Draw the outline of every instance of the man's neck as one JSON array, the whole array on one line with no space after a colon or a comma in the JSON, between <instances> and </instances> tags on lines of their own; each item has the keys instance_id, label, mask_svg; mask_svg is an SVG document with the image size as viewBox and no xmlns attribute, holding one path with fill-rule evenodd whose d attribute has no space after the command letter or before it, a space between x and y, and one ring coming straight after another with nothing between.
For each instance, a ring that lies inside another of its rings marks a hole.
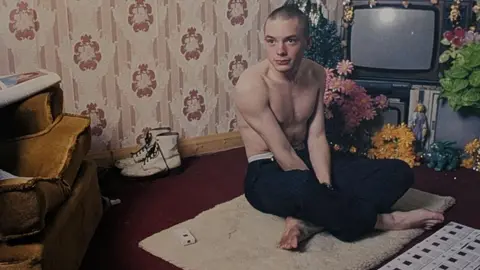
<instances>
[{"instance_id":1,"label":"man's neck","mask_svg":"<svg viewBox=\"0 0 480 270\"><path fill-rule=\"evenodd\" d=\"M279 82L286 83L297 83L299 76L299 72L302 61L299 61L299 63L294 65L292 69L289 71L284 73L280 72L278 72L275 68L270 65L270 72L272 79Z\"/></svg>"}]
</instances>

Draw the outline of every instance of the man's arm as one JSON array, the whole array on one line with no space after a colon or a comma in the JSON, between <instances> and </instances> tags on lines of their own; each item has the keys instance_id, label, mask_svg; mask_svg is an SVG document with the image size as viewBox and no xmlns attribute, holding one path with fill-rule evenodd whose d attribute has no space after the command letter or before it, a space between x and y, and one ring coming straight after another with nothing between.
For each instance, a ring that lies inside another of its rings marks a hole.
<instances>
[{"instance_id":1,"label":"man's arm","mask_svg":"<svg viewBox=\"0 0 480 270\"><path fill-rule=\"evenodd\" d=\"M319 76L321 84L318 91L316 110L309 128L308 143L309 153L313 169L318 180L322 183L331 184L331 168L330 151L325 131L324 104L324 95L326 86L325 83L325 72L323 68L319 68Z\"/></svg>"},{"instance_id":2,"label":"man's arm","mask_svg":"<svg viewBox=\"0 0 480 270\"><path fill-rule=\"evenodd\" d=\"M248 75L244 72L241 77L237 82L234 98L237 109L249 126L261 136L268 147L273 154L280 167L285 171L298 169L301 170L308 170L308 168L296 153L285 135L271 109L270 110L267 87L261 78L254 78Z\"/></svg>"}]
</instances>

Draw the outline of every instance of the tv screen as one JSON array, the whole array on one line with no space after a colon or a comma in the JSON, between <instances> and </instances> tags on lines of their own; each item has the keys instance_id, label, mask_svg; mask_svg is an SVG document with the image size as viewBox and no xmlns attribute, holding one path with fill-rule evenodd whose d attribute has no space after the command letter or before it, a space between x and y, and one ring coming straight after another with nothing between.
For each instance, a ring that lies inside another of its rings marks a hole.
<instances>
[{"instance_id":1,"label":"tv screen","mask_svg":"<svg viewBox=\"0 0 480 270\"><path fill-rule=\"evenodd\" d=\"M365 68L405 71L427 71L432 69L432 64L433 58L436 54L435 47L436 26L437 22L436 14L434 10L425 8L421 9L410 8L403 8L403 6L391 7L376 7L372 8L365 6L360 8L356 8L354 14L354 22L351 29L349 44L349 57L355 66Z\"/></svg>"}]
</instances>

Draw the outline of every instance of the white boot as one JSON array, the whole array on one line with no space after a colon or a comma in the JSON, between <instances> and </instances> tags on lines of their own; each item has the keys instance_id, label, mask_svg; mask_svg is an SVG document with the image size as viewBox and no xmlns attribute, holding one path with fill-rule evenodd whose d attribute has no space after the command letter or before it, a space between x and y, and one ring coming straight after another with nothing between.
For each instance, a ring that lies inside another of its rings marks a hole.
<instances>
[{"instance_id":1,"label":"white boot","mask_svg":"<svg viewBox=\"0 0 480 270\"><path fill-rule=\"evenodd\" d=\"M122 176L133 177L141 177L150 176L162 172L166 171L166 167L165 162L161 153L161 149L156 140L152 140L154 145L148 150L146 157L142 162L133 164L129 166L124 168L121 172Z\"/></svg>"},{"instance_id":2,"label":"white boot","mask_svg":"<svg viewBox=\"0 0 480 270\"><path fill-rule=\"evenodd\" d=\"M153 147L149 150L145 159L143 162L134 164L124 168L121 172L122 176L133 177L145 177L154 175L165 176L169 174L171 170L181 170L181 160L178 148L178 138L179 134L175 132L169 132L157 135L156 140L154 140Z\"/></svg>"},{"instance_id":3,"label":"white boot","mask_svg":"<svg viewBox=\"0 0 480 270\"><path fill-rule=\"evenodd\" d=\"M177 169L182 170L182 164L178 146L179 137L179 133L175 132L170 132L157 135L156 140L160 147L165 159L167 170L171 171Z\"/></svg>"},{"instance_id":4,"label":"white boot","mask_svg":"<svg viewBox=\"0 0 480 270\"><path fill-rule=\"evenodd\" d=\"M143 161L145 159L148 152L153 146L156 136L165 133L171 132L171 127L159 127L151 129L147 132L145 136L144 143L138 151L132 152L130 157L118 160L115 162L115 166L119 169L123 169L124 168Z\"/></svg>"}]
</instances>

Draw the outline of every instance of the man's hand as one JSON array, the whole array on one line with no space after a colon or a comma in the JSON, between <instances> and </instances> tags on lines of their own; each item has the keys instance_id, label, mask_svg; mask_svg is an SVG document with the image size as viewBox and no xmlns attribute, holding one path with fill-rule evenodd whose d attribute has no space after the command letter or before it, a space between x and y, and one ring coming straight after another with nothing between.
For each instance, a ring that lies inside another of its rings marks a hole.
<instances>
[{"instance_id":1,"label":"man's hand","mask_svg":"<svg viewBox=\"0 0 480 270\"><path fill-rule=\"evenodd\" d=\"M319 182L326 184L327 186L331 185L330 165L330 150L326 136L324 114L324 103L325 81L326 77L324 69L321 66L318 71L319 75L319 81L322 83L319 87L317 98L317 102L315 114L310 124L308 140L308 145L311 162L316 176Z\"/></svg>"},{"instance_id":2,"label":"man's hand","mask_svg":"<svg viewBox=\"0 0 480 270\"><path fill-rule=\"evenodd\" d=\"M267 87L265 83L261 77L257 75L248 73L248 71L244 71L241 76L236 85L236 90L234 94L234 100L238 112L252 129L260 135L274 156L281 168L286 171L291 170L308 170L308 168L301 158L298 156L285 135L278 122L269 105L269 101Z\"/></svg>"},{"instance_id":3,"label":"man's hand","mask_svg":"<svg viewBox=\"0 0 480 270\"><path fill-rule=\"evenodd\" d=\"M331 185L330 164L330 149L325 135L317 135L319 136L309 137L308 141L310 157L315 174L320 183L326 184L327 186Z\"/></svg>"}]
</instances>

